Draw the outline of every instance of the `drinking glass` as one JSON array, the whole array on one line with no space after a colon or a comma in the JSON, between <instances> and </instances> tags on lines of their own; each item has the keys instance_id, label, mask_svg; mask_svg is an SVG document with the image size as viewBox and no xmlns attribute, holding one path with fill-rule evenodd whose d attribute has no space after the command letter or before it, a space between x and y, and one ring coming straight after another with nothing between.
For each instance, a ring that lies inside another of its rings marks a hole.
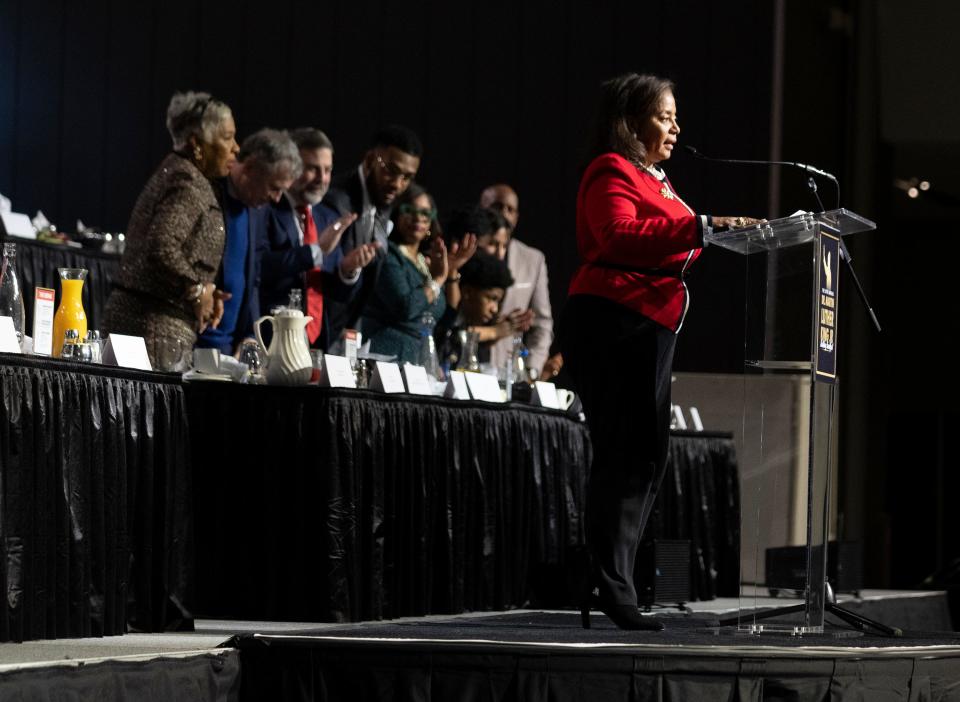
<instances>
[{"instance_id":1,"label":"drinking glass","mask_svg":"<svg viewBox=\"0 0 960 702\"><path fill-rule=\"evenodd\" d=\"M263 355L257 341L253 339L247 339L242 343L239 355L239 361L247 365L248 371L247 382L251 384L262 384L264 381L263 373L264 367Z\"/></svg>"}]
</instances>

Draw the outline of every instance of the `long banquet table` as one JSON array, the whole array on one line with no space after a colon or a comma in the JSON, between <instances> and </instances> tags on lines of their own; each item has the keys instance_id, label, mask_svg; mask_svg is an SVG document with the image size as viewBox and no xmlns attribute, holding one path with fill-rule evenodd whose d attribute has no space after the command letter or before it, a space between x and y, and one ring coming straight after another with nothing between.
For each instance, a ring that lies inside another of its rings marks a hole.
<instances>
[{"instance_id":1,"label":"long banquet table","mask_svg":"<svg viewBox=\"0 0 960 702\"><path fill-rule=\"evenodd\" d=\"M517 405L503 406L364 391L246 386L212 382L184 384L178 376L0 354L0 585L7 596L0 606L0 641L121 634L131 628L155 631L201 616L310 621L355 620L439 612L507 608L549 599L542 585L557 587L580 566L584 540L583 508L591 449L586 426L562 413ZM736 460L729 435L674 435L669 469L650 528L651 536L692 540L691 572L694 598L705 599L736 589L738 529Z\"/></svg>"}]
</instances>

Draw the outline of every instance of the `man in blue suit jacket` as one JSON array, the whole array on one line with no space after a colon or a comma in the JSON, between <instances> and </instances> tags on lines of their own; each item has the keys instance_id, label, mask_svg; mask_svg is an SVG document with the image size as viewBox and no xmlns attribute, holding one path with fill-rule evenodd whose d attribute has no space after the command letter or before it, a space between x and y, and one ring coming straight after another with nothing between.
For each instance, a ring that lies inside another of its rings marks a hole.
<instances>
[{"instance_id":1,"label":"man in blue suit jacket","mask_svg":"<svg viewBox=\"0 0 960 702\"><path fill-rule=\"evenodd\" d=\"M236 164L231 167L230 173L216 184L224 213L226 232L224 253L216 283L218 288L224 291L224 313L218 328L209 327L197 338L196 347L215 348L226 354L233 354L244 339L253 335L252 325L260 315L258 284L259 270L258 246L261 234L268 226L271 210L262 206L270 202L276 202L299 174L302 166L298 151L286 133L264 128L244 140Z\"/></svg>"},{"instance_id":2,"label":"man in blue suit jacket","mask_svg":"<svg viewBox=\"0 0 960 702\"><path fill-rule=\"evenodd\" d=\"M271 207L271 219L260 240L261 262L260 304L263 311L287 304L290 291L295 288L303 289L307 295L316 294L324 298L324 317L307 331L319 331L319 336L312 341L315 347L326 348L327 299L347 302L355 291L360 269L374 259L375 247L364 247L344 255L339 245L341 237L357 217L351 212L338 213L320 202L329 188L333 164L333 145L322 131L310 127L293 130L290 136L297 146L303 165L303 173ZM304 243L307 207L316 228L318 240L314 243Z\"/></svg>"}]
</instances>

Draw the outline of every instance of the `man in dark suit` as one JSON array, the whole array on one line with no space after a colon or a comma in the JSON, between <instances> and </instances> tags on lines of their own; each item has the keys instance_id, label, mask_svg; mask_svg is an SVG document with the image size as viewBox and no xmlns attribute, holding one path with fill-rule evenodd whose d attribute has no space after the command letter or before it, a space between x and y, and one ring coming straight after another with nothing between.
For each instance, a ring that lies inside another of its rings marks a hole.
<instances>
[{"instance_id":1,"label":"man in dark suit","mask_svg":"<svg viewBox=\"0 0 960 702\"><path fill-rule=\"evenodd\" d=\"M347 302L331 301L327 308L329 339L333 342L338 341L344 328L356 328L363 309L375 286L393 224L390 218L393 202L406 190L417 174L422 154L422 145L416 134L408 128L390 124L377 132L361 164L353 171L335 180L322 202L342 216L349 213L357 213L358 217L344 232L340 244L345 256L359 247L377 243L379 248L376 259L360 276L359 289Z\"/></svg>"},{"instance_id":2,"label":"man in dark suit","mask_svg":"<svg viewBox=\"0 0 960 702\"><path fill-rule=\"evenodd\" d=\"M224 312L218 328L209 327L197 338L196 347L215 348L226 354L233 354L241 342L253 334L252 327L260 312L258 287L260 274L258 252L259 233L266 228L270 210L263 205L279 200L284 190L300 175L302 164L296 148L286 132L269 129L263 129L244 139L236 162L226 177L214 183L224 214L226 233L224 251L216 283L218 289L223 290Z\"/></svg>"},{"instance_id":3,"label":"man in dark suit","mask_svg":"<svg viewBox=\"0 0 960 702\"><path fill-rule=\"evenodd\" d=\"M305 292L306 313L314 318L306 329L312 345L326 349L326 309L331 298L344 303L353 295L360 269L374 259L375 246L356 247L345 257L339 246L342 235L357 218L353 212L337 213L320 202L329 188L333 164L333 147L328 137L318 129L303 128L292 131L291 137L298 149L303 165L303 172L271 208L271 221L261 237L261 267L260 302L264 311L288 303L290 291L297 287Z\"/></svg>"}]
</instances>

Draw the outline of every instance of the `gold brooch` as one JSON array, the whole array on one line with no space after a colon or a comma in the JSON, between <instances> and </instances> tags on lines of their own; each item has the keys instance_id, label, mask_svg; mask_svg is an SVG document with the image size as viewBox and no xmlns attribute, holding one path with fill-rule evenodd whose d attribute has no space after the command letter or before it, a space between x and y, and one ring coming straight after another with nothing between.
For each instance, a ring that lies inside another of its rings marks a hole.
<instances>
[{"instance_id":1,"label":"gold brooch","mask_svg":"<svg viewBox=\"0 0 960 702\"><path fill-rule=\"evenodd\" d=\"M663 186L660 191L660 193L665 199L672 200L676 198L669 189L665 186Z\"/></svg>"}]
</instances>

